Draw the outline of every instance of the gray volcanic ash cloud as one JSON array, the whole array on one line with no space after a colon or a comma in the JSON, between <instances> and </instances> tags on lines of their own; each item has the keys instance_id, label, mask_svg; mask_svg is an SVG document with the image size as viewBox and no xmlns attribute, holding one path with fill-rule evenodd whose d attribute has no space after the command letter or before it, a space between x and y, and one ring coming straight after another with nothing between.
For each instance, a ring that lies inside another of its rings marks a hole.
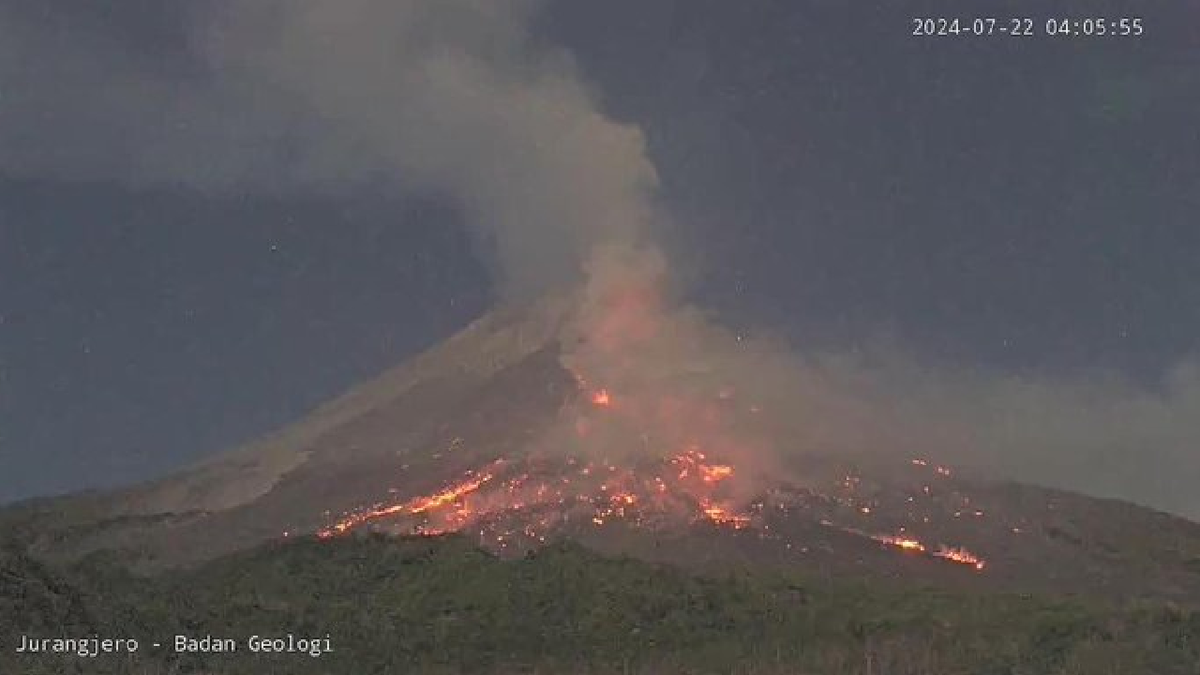
<instances>
[{"instance_id":1,"label":"gray volcanic ash cloud","mask_svg":"<svg viewBox=\"0 0 1200 675\"><path fill-rule=\"evenodd\" d=\"M534 42L527 26L537 4L520 0L430 2L379 0L268 0L201 3L182 16L182 64L172 69L134 52L114 34L67 32L45 17L23 9L0 9L0 85L6 93L5 117L0 122L0 170L18 174L47 174L79 179L115 179L142 186L183 185L211 191L349 192L376 187L446 195L463 209L507 293L526 297L577 275L582 258L597 241L638 239L651 218L651 196L657 180L638 129L604 117L567 53Z\"/></svg>"}]
</instances>

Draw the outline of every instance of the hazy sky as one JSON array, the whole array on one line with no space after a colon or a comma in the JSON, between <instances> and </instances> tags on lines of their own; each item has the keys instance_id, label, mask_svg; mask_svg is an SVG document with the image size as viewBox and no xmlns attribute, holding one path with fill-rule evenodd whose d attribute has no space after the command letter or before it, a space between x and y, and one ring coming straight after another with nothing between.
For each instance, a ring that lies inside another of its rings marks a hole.
<instances>
[{"instance_id":1,"label":"hazy sky","mask_svg":"<svg viewBox=\"0 0 1200 675\"><path fill-rule=\"evenodd\" d=\"M1200 13L1182 3L1142 9L1147 33L1139 38L914 38L908 20L919 3L774 2L526 2L477 4L466 19L444 12L399 11L398 57L417 68L369 72L388 22L340 26L344 36L368 32L361 51L305 42L321 35L298 9L281 29L270 8L319 5L204 1L182 11L157 2L0 5L0 500L146 478L266 430L447 334L485 308L499 291L529 293L561 276L573 258L552 253L587 246L577 231L526 227L592 214L600 224L642 216L597 208L658 187L656 205L672 216L668 239L694 284L694 295L732 321L768 325L804 346L844 349L886 341L949 369L987 369L1048 379L1110 369L1156 391L1166 370L1195 356L1200 326L1200 96ZM1177 429L1171 473L1189 475L1200 463ZM1128 16L1119 3L1088 2L1076 15ZM1035 2L991 12L1047 18ZM445 58L442 44L467 45ZM531 142L553 131L556 145Z\"/></svg>"}]
</instances>

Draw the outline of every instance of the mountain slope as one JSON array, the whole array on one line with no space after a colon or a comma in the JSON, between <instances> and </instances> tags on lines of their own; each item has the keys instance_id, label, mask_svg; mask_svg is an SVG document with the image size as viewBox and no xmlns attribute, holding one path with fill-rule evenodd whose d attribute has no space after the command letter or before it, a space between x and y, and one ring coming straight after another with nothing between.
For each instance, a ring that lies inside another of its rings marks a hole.
<instances>
[{"instance_id":1,"label":"mountain slope","mask_svg":"<svg viewBox=\"0 0 1200 675\"><path fill-rule=\"evenodd\" d=\"M619 305L581 333L577 299L560 296L531 307L496 311L413 360L347 393L278 433L151 484L107 493L40 501L0 511L0 521L41 557L69 560L97 550L115 550L132 564L150 567L190 565L269 541L313 534L332 540L361 529L397 533L458 531L496 553L516 556L566 537L603 551L711 570L768 567L830 577L881 578L968 588L1155 597L1200 604L1200 525L1130 504L988 479L923 458L895 456L884 448L862 454L800 452L778 419L730 386L730 363L740 364L740 342L688 315L659 319L646 340L629 345L625 336L639 334L645 302Z\"/></svg>"}]
</instances>

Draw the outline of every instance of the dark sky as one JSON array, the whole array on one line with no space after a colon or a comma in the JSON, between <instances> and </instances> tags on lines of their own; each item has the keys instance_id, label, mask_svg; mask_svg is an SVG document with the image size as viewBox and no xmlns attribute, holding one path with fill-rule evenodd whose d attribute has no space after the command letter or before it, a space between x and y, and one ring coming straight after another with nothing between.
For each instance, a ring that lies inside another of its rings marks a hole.
<instances>
[{"instance_id":1,"label":"dark sky","mask_svg":"<svg viewBox=\"0 0 1200 675\"><path fill-rule=\"evenodd\" d=\"M887 337L923 357L960 365L1044 374L1110 369L1153 386L1165 369L1195 355L1200 321L1200 120L1199 12L1185 3L1086 3L1070 16L1144 16L1143 37L912 37L909 16L922 6L941 14L964 3L908 3L901 13L887 3L607 1L551 3L532 23L535 40L568 48L607 114L642 128L672 223L669 236L695 279L692 294L731 321L766 325L802 345L845 346ZM26 95L24 87L72 86L71 72L0 49L0 155L0 500L144 479L278 426L330 396L448 334L486 308L494 296L489 263L453 198L388 183L309 193L130 181L98 171L23 169L29 149L71 163L69 145L98 144L139 124L77 124L65 108L88 104L65 95ZM45 29L29 53L82 49L96 36L124 45L119 62L173 83L199 78L188 36L193 15L152 2L63 4L50 11L6 1L0 18ZM992 4L992 15L1029 14L1042 27L1044 3ZM123 99L122 116L143 114L134 87ZM203 121L225 126L218 106ZM5 106L23 107L22 114L6 120Z\"/></svg>"}]
</instances>

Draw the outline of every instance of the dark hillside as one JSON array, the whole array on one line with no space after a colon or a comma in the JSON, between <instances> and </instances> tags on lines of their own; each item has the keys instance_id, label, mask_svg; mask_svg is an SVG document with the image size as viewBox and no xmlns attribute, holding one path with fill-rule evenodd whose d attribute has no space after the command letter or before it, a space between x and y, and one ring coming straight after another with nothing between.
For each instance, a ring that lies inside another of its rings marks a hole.
<instances>
[{"instance_id":1,"label":"dark hillside","mask_svg":"<svg viewBox=\"0 0 1200 675\"><path fill-rule=\"evenodd\" d=\"M462 537L396 538L357 536L329 542L308 539L268 546L213 561L191 571L147 579L127 576L114 561L94 555L73 568L54 571L16 552L7 552L0 576L5 642L0 672L41 673L73 672L190 673L457 673L461 672L622 673L1130 673L1195 674L1200 663L1200 614L1166 606L1121 606L1025 596L892 588L866 583L830 583L772 574L703 576L627 558L604 557L574 544L556 543L522 560L503 560L479 550ZM330 638L335 652L316 658L301 654L177 655L148 648L154 639L167 644L177 634L237 637L287 633ZM145 647L135 660L105 657L84 661L50 654L16 661L10 643L22 633L45 635L136 636Z\"/></svg>"}]
</instances>

